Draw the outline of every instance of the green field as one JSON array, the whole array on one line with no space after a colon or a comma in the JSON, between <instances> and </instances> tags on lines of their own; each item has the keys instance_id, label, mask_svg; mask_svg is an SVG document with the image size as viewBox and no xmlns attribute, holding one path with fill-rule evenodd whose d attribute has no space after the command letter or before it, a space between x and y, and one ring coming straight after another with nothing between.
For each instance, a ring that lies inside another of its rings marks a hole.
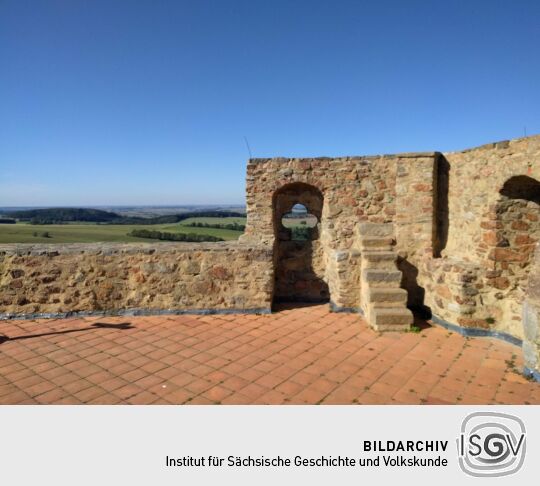
<instances>
[{"instance_id":1,"label":"green field","mask_svg":"<svg viewBox=\"0 0 540 486\"><path fill-rule=\"evenodd\" d=\"M309 215L305 217L295 218L283 218L282 221L283 226L287 228L302 227L315 227L318 221L316 217L311 215Z\"/></svg>"},{"instance_id":2,"label":"green field","mask_svg":"<svg viewBox=\"0 0 540 486\"><path fill-rule=\"evenodd\" d=\"M228 224L232 224L236 223L244 225L246 224L246 217L227 217L223 218L207 217L192 217L194 218L189 218L180 222L179 224L184 225L195 223L221 224L223 225Z\"/></svg>"},{"instance_id":3,"label":"green field","mask_svg":"<svg viewBox=\"0 0 540 486\"><path fill-rule=\"evenodd\" d=\"M104 242L153 242L157 240L127 236L134 229L145 229L176 233L190 233L210 235L222 238L226 240L236 240L243 232L231 230L214 228L202 228L185 226L186 223L195 222L204 222L212 224L226 224L236 222L240 224L245 224L245 218L213 218L191 218L175 224L147 225L118 225L83 223L74 223L59 225L32 225L28 223L6 224L0 224L0 243L81 243ZM50 238L40 236L44 232L49 232ZM35 231L39 236L32 236Z\"/></svg>"}]
</instances>

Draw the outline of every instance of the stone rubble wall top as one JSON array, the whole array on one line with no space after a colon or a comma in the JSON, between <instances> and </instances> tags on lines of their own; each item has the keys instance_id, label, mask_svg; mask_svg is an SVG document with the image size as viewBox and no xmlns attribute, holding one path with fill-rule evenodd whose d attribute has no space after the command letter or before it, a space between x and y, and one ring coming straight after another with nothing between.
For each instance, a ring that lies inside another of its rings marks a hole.
<instances>
[{"instance_id":1,"label":"stone rubble wall top","mask_svg":"<svg viewBox=\"0 0 540 486\"><path fill-rule=\"evenodd\" d=\"M374 161L380 159L411 158L428 157L435 157L440 152L407 152L408 153L374 155L356 156L347 156L329 157L325 156L321 157L289 157L253 158L249 159L248 164L261 164L271 162L283 163L300 162L332 162L336 163L347 162Z\"/></svg>"},{"instance_id":2,"label":"stone rubble wall top","mask_svg":"<svg viewBox=\"0 0 540 486\"><path fill-rule=\"evenodd\" d=\"M116 243L112 242L94 243L35 244L31 243L0 244L0 256L5 255L27 255L34 256L45 255L54 256L62 254L93 254L98 255L131 254L179 253L194 252L227 252L270 251L270 248L261 244L244 244L240 242L235 241L231 242L210 242L194 243L188 242Z\"/></svg>"},{"instance_id":3,"label":"stone rubble wall top","mask_svg":"<svg viewBox=\"0 0 540 486\"><path fill-rule=\"evenodd\" d=\"M478 151L498 149L506 149L512 144L521 142L526 140L530 143L540 143L540 134L508 140L503 140L461 150L442 152L436 151L414 152L410 152L391 154L369 155L342 156L334 157L325 156L317 157L283 157L253 158L249 159L248 164L259 164L271 162L287 163L300 161L305 162L356 162L364 160L368 161L389 158L408 158L433 157L442 153L443 155L465 153L474 151Z\"/></svg>"},{"instance_id":4,"label":"stone rubble wall top","mask_svg":"<svg viewBox=\"0 0 540 486\"><path fill-rule=\"evenodd\" d=\"M479 151L484 151L496 149L507 149L512 145L524 142L534 145L540 144L540 135L534 135L530 136L495 142L493 142L470 148L462 150L455 151L443 152L443 155L447 155L465 153Z\"/></svg>"}]
</instances>

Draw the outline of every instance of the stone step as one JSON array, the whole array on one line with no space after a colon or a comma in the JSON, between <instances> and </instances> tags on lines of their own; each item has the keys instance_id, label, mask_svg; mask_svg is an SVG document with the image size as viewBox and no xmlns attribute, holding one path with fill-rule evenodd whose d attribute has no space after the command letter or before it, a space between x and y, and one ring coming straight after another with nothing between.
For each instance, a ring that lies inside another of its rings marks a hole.
<instances>
[{"instance_id":1,"label":"stone step","mask_svg":"<svg viewBox=\"0 0 540 486\"><path fill-rule=\"evenodd\" d=\"M405 307L401 308L381 308L375 307L370 310L370 325L379 331L401 331L408 330L413 322L413 315L411 311Z\"/></svg>"},{"instance_id":2,"label":"stone step","mask_svg":"<svg viewBox=\"0 0 540 486\"><path fill-rule=\"evenodd\" d=\"M395 269L396 267L397 253L390 251L364 251L361 255L363 260L362 263L363 268L376 268Z\"/></svg>"},{"instance_id":3,"label":"stone step","mask_svg":"<svg viewBox=\"0 0 540 486\"><path fill-rule=\"evenodd\" d=\"M376 287L368 288L368 303L374 303L377 307L400 306L398 305L405 306L408 294L406 290L401 288Z\"/></svg>"},{"instance_id":4,"label":"stone step","mask_svg":"<svg viewBox=\"0 0 540 486\"><path fill-rule=\"evenodd\" d=\"M393 237L394 233L394 228L393 224L389 223L360 223L358 226L358 230L360 237Z\"/></svg>"},{"instance_id":5,"label":"stone step","mask_svg":"<svg viewBox=\"0 0 540 486\"><path fill-rule=\"evenodd\" d=\"M390 250L393 242L393 238L389 237L368 236L360 238L360 243L361 249L366 250L371 250L386 251Z\"/></svg>"},{"instance_id":6,"label":"stone step","mask_svg":"<svg viewBox=\"0 0 540 486\"><path fill-rule=\"evenodd\" d=\"M366 269L362 271L362 280L367 283L371 287L386 287L395 288L399 287L402 279L402 275L401 271L397 270L373 269Z\"/></svg>"}]
</instances>

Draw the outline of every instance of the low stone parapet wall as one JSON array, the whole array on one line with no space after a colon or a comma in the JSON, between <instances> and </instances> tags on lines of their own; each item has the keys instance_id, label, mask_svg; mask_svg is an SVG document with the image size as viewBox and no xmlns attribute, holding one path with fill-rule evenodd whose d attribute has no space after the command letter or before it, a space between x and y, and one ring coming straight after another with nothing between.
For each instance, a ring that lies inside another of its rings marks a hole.
<instances>
[{"instance_id":1,"label":"low stone parapet wall","mask_svg":"<svg viewBox=\"0 0 540 486\"><path fill-rule=\"evenodd\" d=\"M43 315L63 315L72 313L117 312L150 313L163 312L225 312L229 311L268 312L271 307L274 280L271 248L237 243L116 243L48 245L18 244L14 245L0 245L0 316L4 318Z\"/></svg>"},{"instance_id":2,"label":"low stone parapet wall","mask_svg":"<svg viewBox=\"0 0 540 486\"><path fill-rule=\"evenodd\" d=\"M484 335L508 335L517 342L523 338L523 329L521 318L513 315L513 308L522 306L516 295L503 297L499 290L490 284L489 272L477 264L450 258L425 258L419 265L418 284L425 289L424 303L433 312L434 320L462 328L464 334L479 335L478 331L485 331Z\"/></svg>"}]
</instances>

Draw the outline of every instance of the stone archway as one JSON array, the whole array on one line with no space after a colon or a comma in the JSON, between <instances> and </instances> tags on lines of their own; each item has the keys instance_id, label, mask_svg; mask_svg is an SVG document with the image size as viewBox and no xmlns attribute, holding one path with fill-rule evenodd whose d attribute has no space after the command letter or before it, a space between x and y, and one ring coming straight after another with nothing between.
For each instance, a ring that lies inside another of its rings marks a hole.
<instances>
[{"instance_id":1,"label":"stone archway","mask_svg":"<svg viewBox=\"0 0 540 486\"><path fill-rule=\"evenodd\" d=\"M492 255L497 256L495 270L500 272L499 280L502 288L510 288L524 290L527 280L530 264L536 243L540 240L540 183L534 179L524 176L519 176L508 179L500 192L500 196L495 209L497 225L495 243Z\"/></svg>"},{"instance_id":2,"label":"stone archway","mask_svg":"<svg viewBox=\"0 0 540 486\"><path fill-rule=\"evenodd\" d=\"M274 302L328 302L330 297L327 283L323 280L324 272L324 251L320 242L321 230L321 219L323 210L324 198L322 192L314 186L298 182L285 185L275 192L273 198L273 220L275 240L274 247L274 263L275 273ZM305 233L308 237L299 239L294 237L294 227L288 224L284 226L283 217L292 211L296 205L304 206L312 218L316 218L316 224Z\"/></svg>"},{"instance_id":3,"label":"stone archway","mask_svg":"<svg viewBox=\"0 0 540 486\"><path fill-rule=\"evenodd\" d=\"M530 177L521 175L509 178L500 189L497 200L490 208L482 225L483 231L480 252L485 255L487 268L486 281L487 286L495 291L495 296L501 304L502 313L500 318L509 323L514 322L516 326L521 319L521 307L523 302L535 246L540 240L540 182Z\"/></svg>"}]
</instances>

